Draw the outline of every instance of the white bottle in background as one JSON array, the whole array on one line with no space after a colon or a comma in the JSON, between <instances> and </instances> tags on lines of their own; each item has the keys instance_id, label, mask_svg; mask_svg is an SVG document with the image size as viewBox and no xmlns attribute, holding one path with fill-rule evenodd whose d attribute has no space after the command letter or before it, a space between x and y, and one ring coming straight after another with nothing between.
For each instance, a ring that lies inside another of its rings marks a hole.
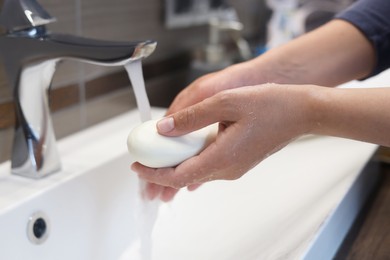
<instances>
[{"instance_id":1,"label":"white bottle in background","mask_svg":"<svg viewBox=\"0 0 390 260\"><path fill-rule=\"evenodd\" d=\"M272 15L267 27L267 41L266 48L270 49L285 43L296 37L305 33L309 30L313 29L333 18L333 16L353 3L356 0L266 0L267 5L272 11Z\"/></svg>"}]
</instances>

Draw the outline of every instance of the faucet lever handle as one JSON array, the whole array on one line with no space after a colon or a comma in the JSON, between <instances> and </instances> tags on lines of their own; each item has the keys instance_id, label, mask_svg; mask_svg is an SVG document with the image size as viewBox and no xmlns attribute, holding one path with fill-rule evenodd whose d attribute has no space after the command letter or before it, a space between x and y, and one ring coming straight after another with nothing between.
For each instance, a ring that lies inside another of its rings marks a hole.
<instances>
[{"instance_id":1,"label":"faucet lever handle","mask_svg":"<svg viewBox=\"0 0 390 260\"><path fill-rule=\"evenodd\" d=\"M5 0L1 11L0 18L0 24L9 32L17 31L26 29L51 23L57 20L49 14L36 0Z\"/></svg>"}]
</instances>

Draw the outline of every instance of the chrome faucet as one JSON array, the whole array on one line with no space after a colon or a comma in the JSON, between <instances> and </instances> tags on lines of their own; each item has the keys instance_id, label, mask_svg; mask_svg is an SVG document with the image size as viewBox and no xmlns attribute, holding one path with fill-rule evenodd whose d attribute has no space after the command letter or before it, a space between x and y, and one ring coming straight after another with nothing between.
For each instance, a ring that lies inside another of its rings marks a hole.
<instances>
[{"instance_id":1,"label":"chrome faucet","mask_svg":"<svg viewBox=\"0 0 390 260\"><path fill-rule=\"evenodd\" d=\"M12 167L12 173L32 178L39 178L60 170L61 165L49 111L47 94L58 62L63 59L73 59L104 66L122 66L126 64L149 56L154 50L156 46L156 41L114 42L90 39L74 36L49 33L44 25L56 21L36 0L5 0L0 15L0 23L7 32L0 36L0 56L2 56L7 75L12 86L16 115L16 123L11 163Z\"/></svg>"}]
</instances>

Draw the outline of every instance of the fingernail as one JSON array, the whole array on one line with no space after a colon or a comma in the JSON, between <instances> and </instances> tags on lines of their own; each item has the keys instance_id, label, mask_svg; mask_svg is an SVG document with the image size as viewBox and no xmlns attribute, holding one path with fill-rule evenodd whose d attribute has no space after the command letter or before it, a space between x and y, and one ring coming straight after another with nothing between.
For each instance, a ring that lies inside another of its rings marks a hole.
<instances>
[{"instance_id":1,"label":"fingernail","mask_svg":"<svg viewBox=\"0 0 390 260\"><path fill-rule=\"evenodd\" d=\"M174 128L174 119L171 117L165 117L157 122L157 126L158 132L163 133L167 133L173 130Z\"/></svg>"}]
</instances>

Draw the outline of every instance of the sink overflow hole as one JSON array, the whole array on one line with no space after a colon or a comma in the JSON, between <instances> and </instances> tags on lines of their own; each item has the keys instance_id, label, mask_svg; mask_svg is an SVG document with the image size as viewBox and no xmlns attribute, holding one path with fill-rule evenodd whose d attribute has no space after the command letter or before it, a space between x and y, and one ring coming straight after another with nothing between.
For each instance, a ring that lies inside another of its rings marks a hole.
<instances>
[{"instance_id":1,"label":"sink overflow hole","mask_svg":"<svg viewBox=\"0 0 390 260\"><path fill-rule=\"evenodd\" d=\"M37 245L41 244L47 240L50 230L50 224L48 220L48 217L42 212L36 212L30 216L28 221L27 228L27 234L28 238L32 243Z\"/></svg>"},{"instance_id":2,"label":"sink overflow hole","mask_svg":"<svg viewBox=\"0 0 390 260\"><path fill-rule=\"evenodd\" d=\"M46 223L44 219L40 218L38 219L37 219L33 225L33 233L37 239L39 239L43 237L46 231Z\"/></svg>"}]
</instances>

